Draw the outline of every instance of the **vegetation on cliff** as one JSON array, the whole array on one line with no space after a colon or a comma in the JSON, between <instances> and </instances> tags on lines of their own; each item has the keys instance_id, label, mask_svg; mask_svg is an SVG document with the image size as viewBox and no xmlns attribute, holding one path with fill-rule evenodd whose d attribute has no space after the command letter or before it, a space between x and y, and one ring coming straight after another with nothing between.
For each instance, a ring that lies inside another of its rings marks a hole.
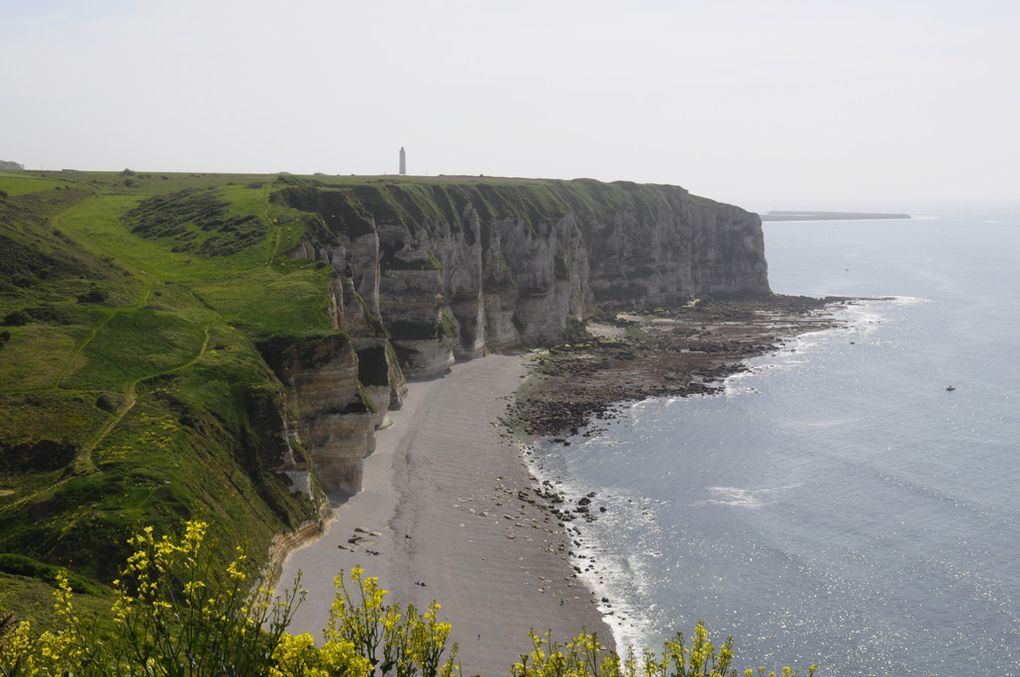
<instances>
[{"instance_id":1,"label":"vegetation on cliff","mask_svg":"<svg viewBox=\"0 0 1020 677\"><path fill-rule=\"evenodd\" d=\"M158 535L148 526L129 540L133 550L113 584L114 601L107 617L85 616L76 608L76 597L65 572L58 574L53 606L57 621L53 629L37 632L30 621L18 621L0 609L0 675L186 675L349 676L448 677L459 673L456 644L449 646L451 626L439 618L441 606L433 601L424 611L389 603L378 579L356 566L346 578L343 571L335 578L336 594L318 647L310 634L292 635L286 629L302 596L295 588L277 597L256 578L242 549L223 567L216 566L205 541L208 524L191 520L181 536ZM661 653L648 650L622 658L599 642L595 634L583 633L562 645L547 634L531 633L531 644L507 671L516 677L736 677L731 639L715 647L702 623L698 623L688 644L681 633L666 642ZM742 674L749 677L756 672L747 668ZM796 674L787 667L783 676Z\"/></svg>"},{"instance_id":2,"label":"vegetation on cliff","mask_svg":"<svg viewBox=\"0 0 1020 677\"><path fill-rule=\"evenodd\" d=\"M118 174L34 174L0 175L0 318L4 339L0 353L0 554L0 598L29 615L47 616L40 599L52 580L50 565L66 566L92 584L88 588L106 596L132 530L144 522L163 528L194 516L203 516L226 541L247 542L262 560L273 535L317 517L316 497L294 492L287 477L278 472L288 454L304 455L298 443L282 439L283 421L290 416L285 388L256 349L256 341L334 334L328 312L330 270L311 261L291 261L281 254L294 247L303 232L291 210L268 204L268 189L234 177L134 175L129 181Z\"/></svg>"},{"instance_id":3,"label":"vegetation on cliff","mask_svg":"<svg viewBox=\"0 0 1020 677\"><path fill-rule=\"evenodd\" d=\"M571 214L582 227L608 223L623 213L631 213L638 222L651 221L664 212L685 213L693 207L710 209L727 208L739 213L744 211L693 195L681 187L621 181L606 183L591 179L560 180L453 176L449 177L333 177L329 176L299 177L287 175L278 179L282 189L273 193L272 201L321 216L319 235L327 239L336 232L356 236L374 229L375 224L397 224L409 230L420 228L433 229L444 223L465 229L465 237L472 238L467 225L468 214L475 213L482 224L513 218L527 224L532 230ZM395 257L395 252L383 250L383 262L388 267L408 266L408 262ZM422 268L437 267L441 264L434 259L421 263ZM482 237L492 236L490 230L482 229Z\"/></svg>"}]
</instances>

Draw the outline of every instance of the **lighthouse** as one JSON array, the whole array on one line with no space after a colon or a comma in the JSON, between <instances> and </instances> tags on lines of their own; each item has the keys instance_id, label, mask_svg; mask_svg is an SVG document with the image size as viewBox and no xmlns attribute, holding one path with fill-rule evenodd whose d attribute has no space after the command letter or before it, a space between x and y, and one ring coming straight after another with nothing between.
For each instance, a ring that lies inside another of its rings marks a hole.
<instances>
[{"instance_id":1,"label":"lighthouse","mask_svg":"<svg viewBox=\"0 0 1020 677\"><path fill-rule=\"evenodd\" d=\"M406 156L404 147L401 147L399 151L399 175L406 175Z\"/></svg>"}]
</instances>

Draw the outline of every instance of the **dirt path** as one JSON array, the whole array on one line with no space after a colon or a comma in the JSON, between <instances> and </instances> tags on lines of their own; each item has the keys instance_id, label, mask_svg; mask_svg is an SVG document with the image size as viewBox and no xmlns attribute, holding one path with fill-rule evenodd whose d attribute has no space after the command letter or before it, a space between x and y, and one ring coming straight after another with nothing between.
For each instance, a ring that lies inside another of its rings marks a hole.
<instances>
[{"instance_id":1,"label":"dirt path","mask_svg":"<svg viewBox=\"0 0 1020 677\"><path fill-rule=\"evenodd\" d=\"M43 487L0 509L0 514L24 504L45 493L54 490L77 476L99 471L92 458L93 452L115 429L137 402L137 386L145 381L184 370L192 366L206 354L211 336L211 328L206 324L203 328L204 339L198 353L188 361L175 367L141 377L129 383L124 392L125 397L124 401L111 418L103 425L90 442L78 451L72 463L72 474L55 483Z\"/></svg>"},{"instance_id":2,"label":"dirt path","mask_svg":"<svg viewBox=\"0 0 1020 677\"><path fill-rule=\"evenodd\" d=\"M115 308L111 309L100 322L94 326L89 336L76 348L68 362L55 379L52 388L60 388L60 383L67 378L85 349L94 341L100 330L108 324L115 317L123 313L142 309L146 306L153 290L153 285L149 284L145 289L136 303L131 306Z\"/></svg>"},{"instance_id":3,"label":"dirt path","mask_svg":"<svg viewBox=\"0 0 1020 677\"><path fill-rule=\"evenodd\" d=\"M74 460L74 474L78 475L96 471L97 469L92 459L92 453L111 433L135 405L137 401L137 386L142 382L186 369L195 364L206 352L211 337L210 328L207 324L203 328L204 338L198 353L187 362L172 368L141 377L129 383L124 393L125 399L114 415L98 432L91 442L80 450Z\"/></svg>"}]
</instances>

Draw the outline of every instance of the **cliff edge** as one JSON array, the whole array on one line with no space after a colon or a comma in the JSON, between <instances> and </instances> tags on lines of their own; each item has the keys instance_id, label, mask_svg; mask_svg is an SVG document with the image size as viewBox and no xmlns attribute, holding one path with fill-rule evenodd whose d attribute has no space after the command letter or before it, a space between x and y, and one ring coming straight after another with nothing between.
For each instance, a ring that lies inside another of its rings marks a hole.
<instances>
[{"instance_id":1,"label":"cliff edge","mask_svg":"<svg viewBox=\"0 0 1020 677\"><path fill-rule=\"evenodd\" d=\"M409 377L418 378L441 374L452 362L495 350L560 341L572 322L584 320L596 306L654 306L682 302L692 297L769 294L761 224L758 215L692 195L680 187L619 182L451 178L428 179L388 178L336 182L286 177L272 199L306 213L306 236L291 256L328 261L351 292L343 297L359 304L345 314L364 318L359 334L368 336L372 325L383 324Z\"/></svg>"},{"instance_id":2,"label":"cliff edge","mask_svg":"<svg viewBox=\"0 0 1020 677\"><path fill-rule=\"evenodd\" d=\"M335 424L324 423L322 397L315 398L317 414L304 427L318 469L335 468L319 476L328 489L348 493L359 489L360 464L352 457L372 450L372 429L384 422L387 408L400 406L402 378L429 378L443 373L456 361L496 351L558 342L597 307L671 305L699 296L761 295L769 293L760 218L742 209L694 196L680 187L616 182L511 179L382 177L367 179L302 178L283 176L270 199L276 204L301 212L305 236L289 256L326 262L333 268L337 282L337 327L348 333L355 360L348 360L348 395L332 402L330 410L359 416L365 423L352 430L349 420L335 414ZM299 400L307 388L291 375ZM313 362L305 362L306 369L326 368Z\"/></svg>"}]
</instances>

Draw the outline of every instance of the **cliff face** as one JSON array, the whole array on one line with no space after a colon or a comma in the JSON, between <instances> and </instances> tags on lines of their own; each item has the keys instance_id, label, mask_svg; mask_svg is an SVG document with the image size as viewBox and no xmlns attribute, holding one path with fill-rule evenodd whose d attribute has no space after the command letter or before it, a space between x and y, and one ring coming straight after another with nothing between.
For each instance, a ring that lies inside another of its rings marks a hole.
<instances>
[{"instance_id":1,"label":"cliff face","mask_svg":"<svg viewBox=\"0 0 1020 677\"><path fill-rule=\"evenodd\" d=\"M291 350L282 368L298 403L305 446L312 452L323 485L337 493L356 491L360 485L360 460L373 446L373 429L384 423L386 410L400 405L404 373L415 379L440 375L457 359L469 359L488 351L560 341L569 323L582 320L598 305L661 305L705 295L769 294L760 219L741 209L693 196L680 187L576 180L384 179L328 182L286 178L272 200L301 212L307 237L291 256L327 261L335 271L334 323L344 340Z\"/></svg>"}]
</instances>

